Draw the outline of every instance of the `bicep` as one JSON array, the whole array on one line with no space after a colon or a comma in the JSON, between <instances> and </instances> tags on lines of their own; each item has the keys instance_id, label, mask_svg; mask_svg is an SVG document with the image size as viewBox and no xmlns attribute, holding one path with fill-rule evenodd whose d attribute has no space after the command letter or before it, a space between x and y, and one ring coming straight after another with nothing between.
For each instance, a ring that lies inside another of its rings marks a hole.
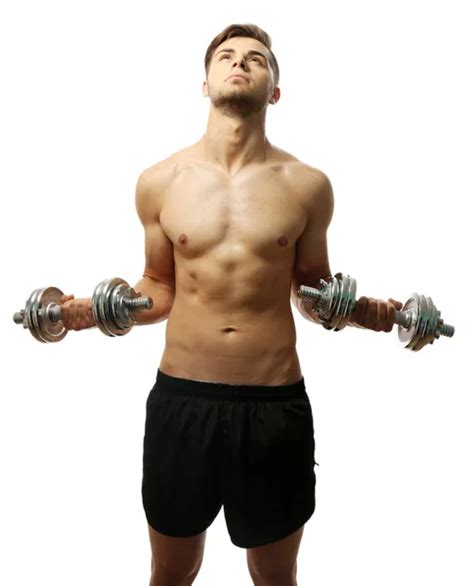
<instances>
[{"instance_id":1,"label":"bicep","mask_svg":"<svg viewBox=\"0 0 474 586\"><path fill-rule=\"evenodd\" d=\"M168 287L173 291L175 290L175 273L174 262L173 245L161 228L159 220L145 225L145 268L143 274Z\"/></svg>"},{"instance_id":2,"label":"bicep","mask_svg":"<svg viewBox=\"0 0 474 586\"><path fill-rule=\"evenodd\" d=\"M163 192L165 187L167 176L164 169L157 167L144 171L140 176L137 183L135 200L137 213L144 228L145 236L145 268L143 274L167 286L173 291L175 290L175 272L173 248L173 243L166 235L161 225L160 216Z\"/></svg>"},{"instance_id":3,"label":"bicep","mask_svg":"<svg viewBox=\"0 0 474 586\"><path fill-rule=\"evenodd\" d=\"M319 280L331 276L331 272L328 252L327 237L327 231L333 215L334 207L334 198L331 184L328 178L323 174L319 173L315 184L308 211L307 222L303 231L296 243L294 264L291 291L293 300L296 295L297 290L301 284L312 286L319 284Z\"/></svg>"}]
</instances>

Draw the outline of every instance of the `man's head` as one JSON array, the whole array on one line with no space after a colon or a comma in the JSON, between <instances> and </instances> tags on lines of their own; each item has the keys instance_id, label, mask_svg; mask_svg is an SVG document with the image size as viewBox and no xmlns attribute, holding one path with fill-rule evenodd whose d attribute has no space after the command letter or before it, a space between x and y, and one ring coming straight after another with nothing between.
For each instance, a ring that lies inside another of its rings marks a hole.
<instances>
[{"instance_id":1,"label":"man's head","mask_svg":"<svg viewBox=\"0 0 474 586\"><path fill-rule=\"evenodd\" d=\"M234 24L227 27L213 39L206 52L205 62L206 81L203 82L203 96L209 96L214 107L221 109L227 114L245 117L253 113L265 109L269 103L275 104L279 99L280 95L279 82L279 69L277 61L271 49L271 39L268 34L256 25L248 24L242 25ZM232 75L241 75L246 79L231 77Z\"/></svg>"}]
</instances>

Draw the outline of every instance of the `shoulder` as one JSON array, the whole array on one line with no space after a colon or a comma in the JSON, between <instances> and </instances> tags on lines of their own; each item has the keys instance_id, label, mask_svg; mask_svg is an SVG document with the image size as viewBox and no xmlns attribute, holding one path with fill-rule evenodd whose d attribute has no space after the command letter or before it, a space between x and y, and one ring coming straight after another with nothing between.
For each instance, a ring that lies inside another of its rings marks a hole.
<instances>
[{"instance_id":1,"label":"shoulder","mask_svg":"<svg viewBox=\"0 0 474 586\"><path fill-rule=\"evenodd\" d=\"M309 213L315 210L319 211L321 207L332 208L334 205L334 196L332 186L329 177L322 170L298 160L287 163L285 173L291 185L292 190L301 200L303 206Z\"/></svg>"},{"instance_id":2,"label":"shoulder","mask_svg":"<svg viewBox=\"0 0 474 586\"><path fill-rule=\"evenodd\" d=\"M175 176L177 171L177 165L171 156L144 169L140 174L137 180L135 192L135 201L136 209L142 223L158 219L162 206L164 194Z\"/></svg>"},{"instance_id":3,"label":"shoulder","mask_svg":"<svg viewBox=\"0 0 474 586\"><path fill-rule=\"evenodd\" d=\"M307 188L309 192L314 193L326 189L331 185L328 177L324 172L317 168L298 160L288 163L288 174L292 177L294 181L298 183L303 187Z\"/></svg>"},{"instance_id":4,"label":"shoulder","mask_svg":"<svg viewBox=\"0 0 474 586\"><path fill-rule=\"evenodd\" d=\"M147 190L155 186L160 187L169 180L170 180L176 171L177 166L177 162L173 160L173 155L165 159L160 161L144 169L139 175L137 182L137 188L140 190Z\"/></svg>"},{"instance_id":5,"label":"shoulder","mask_svg":"<svg viewBox=\"0 0 474 586\"><path fill-rule=\"evenodd\" d=\"M171 154L166 158L144 169L140 174L137 181L135 195L137 211L140 217L145 213L147 217L152 215L158 217L164 202L164 197L167 190L183 169L195 160L194 147L195 146L191 145Z\"/></svg>"},{"instance_id":6,"label":"shoulder","mask_svg":"<svg viewBox=\"0 0 474 586\"><path fill-rule=\"evenodd\" d=\"M272 144L272 159L281 163L284 169L284 175L297 186L308 189L311 192L327 188L330 184L328 176L321 170L302 161L290 153Z\"/></svg>"}]
</instances>

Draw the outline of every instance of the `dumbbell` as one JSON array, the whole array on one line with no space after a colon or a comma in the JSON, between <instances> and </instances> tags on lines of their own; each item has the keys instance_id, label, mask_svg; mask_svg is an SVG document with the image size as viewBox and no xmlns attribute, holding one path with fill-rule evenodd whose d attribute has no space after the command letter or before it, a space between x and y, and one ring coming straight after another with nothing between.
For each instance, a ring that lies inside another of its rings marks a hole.
<instances>
[{"instance_id":1,"label":"dumbbell","mask_svg":"<svg viewBox=\"0 0 474 586\"><path fill-rule=\"evenodd\" d=\"M298 288L297 296L303 299L313 301L312 310L317 313L322 325L328 330L341 331L348 323L357 303L356 298L356 280L348 275L338 273L328 282L321 279L317 288L302 285ZM451 325L445 324L431 298L413 292L401 310L396 310L395 317L395 322L398 326L398 335L405 348L418 351L428 344L432 344L440 335L450 337L454 336L455 328Z\"/></svg>"},{"instance_id":2,"label":"dumbbell","mask_svg":"<svg viewBox=\"0 0 474 586\"><path fill-rule=\"evenodd\" d=\"M102 280L95 288L92 299L92 306L93 316L97 326L103 333L111 337L124 335L129 332L136 322L133 318L135 312L153 308L153 300L149 297L140 296L127 282L119 278ZM34 289L26 303L25 308L14 314L13 319L16 324L23 325L38 341L46 343L60 341L65 337L68 331L61 320L61 307L60 302L63 292L55 287Z\"/></svg>"}]
</instances>

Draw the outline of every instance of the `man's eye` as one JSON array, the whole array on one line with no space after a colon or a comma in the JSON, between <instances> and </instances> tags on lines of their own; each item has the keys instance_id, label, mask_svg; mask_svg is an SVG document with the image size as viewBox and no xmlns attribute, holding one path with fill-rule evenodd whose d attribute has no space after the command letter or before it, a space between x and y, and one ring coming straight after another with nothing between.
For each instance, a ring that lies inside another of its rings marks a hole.
<instances>
[{"instance_id":1,"label":"man's eye","mask_svg":"<svg viewBox=\"0 0 474 586\"><path fill-rule=\"evenodd\" d=\"M251 57L251 60L255 60L259 63L260 63L260 59L259 58L254 56L255 57ZM226 57L230 57L229 56L228 54L224 54L221 58L220 60L222 60Z\"/></svg>"}]
</instances>

